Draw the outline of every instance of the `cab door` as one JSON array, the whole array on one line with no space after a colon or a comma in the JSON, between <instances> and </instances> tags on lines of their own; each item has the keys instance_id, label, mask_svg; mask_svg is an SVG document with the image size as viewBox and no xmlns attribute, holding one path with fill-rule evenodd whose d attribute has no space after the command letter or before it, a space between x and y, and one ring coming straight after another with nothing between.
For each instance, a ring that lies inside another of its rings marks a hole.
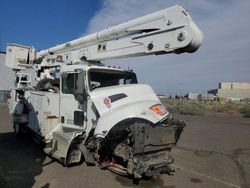
<instances>
[{"instance_id":1,"label":"cab door","mask_svg":"<svg viewBox=\"0 0 250 188\"><path fill-rule=\"evenodd\" d=\"M76 99L76 93L78 89L77 84L79 76L79 72L76 70L73 72L64 72L61 74L60 105L60 121L62 126L65 131L80 131L85 129L86 125L86 101L82 101L80 104ZM85 79L81 81L85 82Z\"/></svg>"}]
</instances>

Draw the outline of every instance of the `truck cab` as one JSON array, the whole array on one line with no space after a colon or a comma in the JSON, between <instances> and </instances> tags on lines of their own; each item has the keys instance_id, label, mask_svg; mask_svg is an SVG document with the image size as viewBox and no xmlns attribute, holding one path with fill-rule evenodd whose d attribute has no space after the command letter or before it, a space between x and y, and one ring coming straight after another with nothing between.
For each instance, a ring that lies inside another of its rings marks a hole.
<instances>
[{"instance_id":1,"label":"truck cab","mask_svg":"<svg viewBox=\"0 0 250 188\"><path fill-rule=\"evenodd\" d=\"M134 72L125 70L120 68L91 65L82 63L78 65L66 66L61 68L60 107L60 122L65 127L69 127L78 129L80 125L85 130L90 131L90 127L96 126L94 135L100 137L105 137L113 126L121 121L125 120L127 118L140 118L155 123L165 119L169 113L167 111L158 98L150 86L137 83L136 75ZM162 113L155 113L151 108L157 104Z\"/></svg>"},{"instance_id":2,"label":"truck cab","mask_svg":"<svg viewBox=\"0 0 250 188\"><path fill-rule=\"evenodd\" d=\"M168 155L165 156L165 150L168 151L178 141L180 133L185 125L185 122L173 122L168 112L150 86L142 84L138 84L135 72L125 70L118 68L92 65L88 63L80 63L69 66L62 66L60 70L61 74L60 80L59 107L59 116L60 122L53 131L52 142L51 148L46 148L45 151L49 154L61 159L64 164L77 163L83 154L86 162L93 163L97 160L106 162L112 160L106 157L113 153L113 160L124 160L126 165L130 165L130 169L123 167L123 174L134 173L135 177L139 178L150 168L151 173L147 173L150 176L160 171L170 173L168 165L172 162L172 158ZM108 162L108 166L114 170L119 169L118 164L112 165ZM163 160L158 160L158 155L164 155ZM131 157L137 157L139 161L134 162ZM143 157L139 154L142 149L145 153ZM160 165L160 169L155 170L157 165Z\"/></svg>"}]
</instances>

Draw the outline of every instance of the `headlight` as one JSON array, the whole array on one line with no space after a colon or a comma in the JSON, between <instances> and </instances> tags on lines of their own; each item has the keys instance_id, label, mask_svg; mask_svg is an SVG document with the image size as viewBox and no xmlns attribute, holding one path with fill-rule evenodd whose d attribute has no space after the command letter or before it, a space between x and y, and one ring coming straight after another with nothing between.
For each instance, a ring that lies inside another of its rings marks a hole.
<instances>
[{"instance_id":1,"label":"headlight","mask_svg":"<svg viewBox=\"0 0 250 188\"><path fill-rule=\"evenodd\" d=\"M157 105L152 105L154 106L150 107L150 110L154 113L158 115L163 116L167 114L167 112L165 108L165 107L160 104L155 104Z\"/></svg>"}]
</instances>

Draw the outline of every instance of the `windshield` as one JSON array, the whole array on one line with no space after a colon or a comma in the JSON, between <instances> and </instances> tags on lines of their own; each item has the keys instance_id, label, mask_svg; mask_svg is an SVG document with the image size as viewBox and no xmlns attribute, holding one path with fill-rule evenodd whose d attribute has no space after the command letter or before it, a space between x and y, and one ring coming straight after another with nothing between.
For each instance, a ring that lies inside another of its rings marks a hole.
<instances>
[{"instance_id":1,"label":"windshield","mask_svg":"<svg viewBox=\"0 0 250 188\"><path fill-rule=\"evenodd\" d=\"M91 91L97 88L113 86L117 85L136 84L137 82L136 76L135 73L126 71L121 71L102 69L90 69L89 72L89 87Z\"/></svg>"}]
</instances>

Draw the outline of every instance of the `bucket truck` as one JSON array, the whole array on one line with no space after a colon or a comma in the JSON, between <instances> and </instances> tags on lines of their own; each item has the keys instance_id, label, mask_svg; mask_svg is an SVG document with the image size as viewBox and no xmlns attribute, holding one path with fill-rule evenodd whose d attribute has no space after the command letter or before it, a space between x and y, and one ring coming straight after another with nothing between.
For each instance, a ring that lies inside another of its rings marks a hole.
<instances>
[{"instance_id":1,"label":"bucket truck","mask_svg":"<svg viewBox=\"0 0 250 188\"><path fill-rule=\"evenodd\" d=\"M88 164L98 164L102 167L123 175L129 175L137 179L145 177L151 177L156 174L172 174L170 166L173 161L170 155L172 147L176 144L185 125L183 121L173 119L150 86L137 83L137 78L135 72L117 67L105 66L101 61L110 59L154 55L160 55L172 53L179 54L186 52L193 53L200 47L203 37L202 33L193 21L185 9L177 5L100 31L38 52L32 47L15 44L7 44L7 50L6 65L16 71L15 87L11 90L11 98L9 102L9 110L13 117L14 134L18 135L26 131L30 131L45 144L44 151L51 157L56 159L66 166L71 164L78 163L83 160ZM37 83L36 87L31 87L31 75L20 71L33 68L35 70Z\"/></svg>"}]
</instances>

